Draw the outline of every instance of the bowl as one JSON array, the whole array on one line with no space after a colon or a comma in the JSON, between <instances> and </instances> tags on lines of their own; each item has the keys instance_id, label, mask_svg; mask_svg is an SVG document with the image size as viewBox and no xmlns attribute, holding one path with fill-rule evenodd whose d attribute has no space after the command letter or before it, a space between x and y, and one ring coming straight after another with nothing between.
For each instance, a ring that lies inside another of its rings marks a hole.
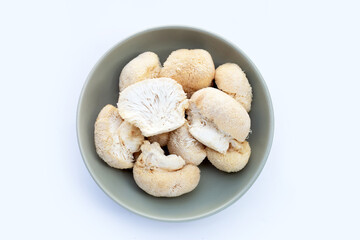
<instances>
[{"instance_id":1,"label":"bowl","mask_svg":"<svg viewBox=\"0 0 360 240\"><path fill-rule=\"evenodd\" d=\"M162 27L148 30L138 33L124 40L113 47L98 61L89 74L81 93L77 111L77 134L79 147L85 164L94 180L103 191L116 202L130 211L149 218L166 221L181 221L192 220L211 215L222 210L236 201L251 187L262 170L264 166L271 148L274 126L273 110L270 95L266 85L259 71L247 56L241 50L217 35L198 29L186 27ZM252 153L249 162L245 168L239 172L230 174L219 171L209 163L207 159L199 166L201 171L201 178L198 186L194 191L176 198L156 198L145 193L137 186L133 178L131 170L120 170L112 168L99 158L95 150L94 139L94 123L99 112L107 103L116 106L119 92L118 88L120 71L129 61L141 53L147 51L155 52L163 63L172 51L181 48L194 49L198 48L207 50L211 54L216 67L227 62L237 63L245 72L253 89L253 101L250 115L252 122L249 140L252 149Z\"/></svg>"}]
</instances>

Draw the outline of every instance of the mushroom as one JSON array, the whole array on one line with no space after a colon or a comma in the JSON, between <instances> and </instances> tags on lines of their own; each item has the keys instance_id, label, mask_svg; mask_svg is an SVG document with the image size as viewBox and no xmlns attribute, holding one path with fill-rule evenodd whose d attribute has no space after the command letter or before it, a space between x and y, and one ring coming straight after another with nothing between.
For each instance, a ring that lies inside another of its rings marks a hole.
<instances>
[{"instance_id":1,"label":"mushroom","mask_svg":"<svg viewBox=\"0 0 360 240\"><path fill-rule=\"evenodd\" d=\"M151 78L155 78L159 75L161 68L161 64L158 57L155 53L151 52L144 52L133 59L127 64L125 66L121 72L119 79L119 84L120 92L124 90L128 86L140 81Z\"/></svg>"},{"instance_id":2,"label":"mushroom","mask_svg":"<svg viewBox=\"0 0 360 240\"><path fill-rule=\"evenodd\" d=\"M195 165L198 165L205 159L206 155L205 146L199 142L190 134L189 129L188 123L185 123L183 126L170 133L168 145L168 149L171 154L175 154L183 158L187 163L191 163Z\"/></svg>"},{"instance_id":3,"label":"mushroom","mask_svg":"<svg viewBox=\"0 0 360 240\"><path fill-rule=\"evenodd\" d=\"M185 110L188 106L188 100L185 93L180 85L175 80L168 78L156 78L154 79L148 79L131 85L122 91L119 97L118 104L118 109L122 118L139 128L144 136L149 137L174 130L181 126L185 123Z\"/></svg>"},{"instance_id":4,"label":"mushroom","mask_svg":"<svg viewBox=\"0 0 360 240\"><path fill-rule=\"evenodd\" d=\"M208 87L197 91L191 96L189 108L187 112L190 125L189 130L192 136L200 142L208 147L213 149L221 153L225 154L229 146L229 142L234 139L240 142L244 141L248 135L250 130L250 118L247 112L241 104L240 104L234 99L225 93L215 88Z\"/></svg>"},{"instance_id":5,"label":"mushroom","mask_svg":"<svg viewBox=\"0 0 360 240\"><path fill-rule=\"evenodd\" d=\"M165 156L163 151L157 142L151 144L146 140L141 147L141 153L136 162L133 169L133 174L136 184L143 190L149 194L158 197L175 197L190 192L198 185L200 178L200 171L197 166L190 164L186 164L184 160L180 157L175 155L171 155Z\"/></svg>"},{"instance_id":6,"label":"mushroom","mask_svg":"<svg viewBox=\"0 0 360 240\"><path fill-rule=\"evenodd\" d=\"M95 123L94 137L96 150L97 153L109 166L120 169L132 168L134 163L133 153L138 152L144 139L139 129L135 127L127 122L122 120L118 112L117 108L111 105L106 105L100 112Z\"/></svg>"},{"instance_id":7,"label":"mushroom","mask_svg":"<svg viewBox=\"0 0 360 240\"><path fill-rule=\"evenodd\" d=\"M252 89L245 74L242 70L237 64L231 63L227 63L220 66L216 69L215 80L217 87L234 98L237 101L245 108L248 113L251 110L252 94Z\"/></svg>"},{"instance_id":8,"label":"mushroom","mask_svg":"<svg viewBox=\"0 0 360 240\"><path fill-rule=\"evenodd\" d=\"M214 63L210 54L206 51L202 49L180 49L172 52L164 63L164 65L160 72L160 77L169 77L175 80L180 83L183 87L185 92L189 94L189 97L194 92L202 88L210 86L213 79L215 75L215 68Z\"/></svg>"},{"instance_id":9,"label":"mushroom","mask_svg":"<svg viewBox=\"0 0 360 240\"><path fill-rule=\"evenodd\" d=\"M167 145L169 140L170 133L169 132L165 132L167 133L164 133L153 136L148 137L148 141L149 139L150 143L157 142L159 143L161 147L163 147Z\"/></svg>"},{"instance_id":10,"label":"mushroom","mask_svg":"<svg viewBox=\"0 0 360 240\"><path fill-rule=\"evenodd\" d=\"M248 162L251 153L251 149L249 143L245 141L241 143L234 140L230 143L230 146L225 154L220 153L210 148L206 148L207 157L212 164L218 169L222 171L229 172L235 172L239 171L245 167Z\"/></svg>"}]
</instances>

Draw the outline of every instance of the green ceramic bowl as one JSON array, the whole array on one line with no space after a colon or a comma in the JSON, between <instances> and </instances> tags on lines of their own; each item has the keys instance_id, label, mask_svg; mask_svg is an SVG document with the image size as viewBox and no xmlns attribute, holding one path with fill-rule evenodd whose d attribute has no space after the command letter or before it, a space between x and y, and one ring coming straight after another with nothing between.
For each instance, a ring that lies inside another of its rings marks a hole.
<instances>
[{"instance_id":1,"label":"green ceramic bowl","mask_svg":"<svg viewBox=\"0 0 360 240\"><path fill-rule=\"evenodd\" d=\"M77 133L79 146L85 163L94 180L105 193L120 205L133 212L146 217L166 221L183 221L196 219L210 215L220 211L233 203L243 195L253 184L263 168L267 159L272 143L274 127L273 110L270 95L260 72L247 56L239 49L225 40L211 33L197 29L185 27L160 27L141 32L130 37L121 42L108 51L98 62L91 71L86 81L80 96L77 113ZM172 51L181 48L193 49L198 48L207 50L211 54L216 67L227 62L237 63L245 72L253 89L253 98L252 109L250 113L252 123L251 127L252 131L249 140L252 150L252 154L247 166L241 172L229 174L219 171L206 160L200 165L201 173L200 183L194 191L176 198L158 198L150 196L137 187L133 179L132 170L118 170L110 167L101 160L96 153L94 143L94 123L99 112L106 104L116 105L118 97L118 91L119 75L123 67L132 59L142 52L151 51L157 53L163 63Z\"/></svg>"}]
</instances>

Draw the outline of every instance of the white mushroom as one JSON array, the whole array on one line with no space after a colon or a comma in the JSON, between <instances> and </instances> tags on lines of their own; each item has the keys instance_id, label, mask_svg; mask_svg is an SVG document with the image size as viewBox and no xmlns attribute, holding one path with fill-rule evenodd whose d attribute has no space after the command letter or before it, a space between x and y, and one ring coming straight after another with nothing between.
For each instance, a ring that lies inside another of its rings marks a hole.
<instances>
[{"instance_id":1,"label":"white mushroom","mask_svg":"<svg viewBox=\"0 0 360 240\"><path fill-rule=\"evenodd\" d=\"M191 163L195 165L199 165L206 157L206 153L204 145L199 142L190 134L188 124L186 122L183 126L170 133L168 145L168 149L171 154L175 154L182 157L187 163Z\"/></svg>"},{"instance_id":2,"label":"white mushroom","mask_svg":"<svg viewBox=\"0 0 360 240\"><path fill-rule=\"evenodd\" d=\"M140 147L144 140L144 136L142 135L140 130L126 121L124 121L120 126L118 130L120 137L124 143L125 147L132 153L134 153L140 150Z\"/></svg>"},{"instance_id":3,"label":"white mushroom","mask_svg":"<svg viewBox=\"0 0 360 240\"><path fill-rule=\"evenodd\" d=\"M164 153L159 144L155 142L151 144L146 140L141 147L142 152L138 158L134 166L133 171L134 180L140 188L149 194L158 197L175 197L190 192L198 185L200 178L200 171L198 167L191 164L185 164L185 161L181 157L174 155L165 156Z\"/></svg>"},{"instance_id":4,"label":"white mushroom","mask_svg":"<svg viewBox=\"0 0 360 240\"><path fill-rule=\"evenodd\" d=\"M206 51L202 49L180 49L172 52L164 63L164 67L162 68L159 77L168 77L173 79L180 83L183 87L185 92L191 94L196 91L202 88L210 86L213 79L215 75L215 68L214 63L210 54Z\"/></svg>"},{"instance_id":5,"label":"white mushroom","mask_svg":"<svg viewBox=\"0 0 360 240\"><path fill-rule=\"evenodd\" d=\"M185 123L185 110L188 106L188 100L180 84L169 78L159 78L155 79L148 79L131 85L121 92L118 103L119 112L122 118L140 129L144 136L148 137L174 130L181 126Z\"/></svg>"},{"instance_id":6,"label":"white mushroom","mask_svg":"<svg viewBox=\"0 0 360 240\"><path fill-rule=\"evenodd\" d=\"M207 157L212 164L218 169L222 171L229 172L235 172L239 171L245 167L248 162L251 153L251 149L249 143L245 141L241 143L234 140L230 142L230 146L225 154L220 153L210 148L206 148Z\"/></svg>"},{"instance_id":7,"label":"white mushroom","mask_svg":"<svg viewBox=\"0 0 360 240\"><path fill-rule=\"evenodd\" d=\"M234 98L236 100L249 112L251 110L252 94L252 89L246 76L246 75L238 65L233 63L227 63L220 66L216 69L215 80L217 87Z\"/></svg>"},{"instance_id":8,"label":"white mushroom","mask_svg":"<svg viewBox=\"0 0 360 240\"><path fill-rule=\"evenodd\" d=\"M130 61L123 69L120 75L119 80L119 84L120 92L124 90L127 87L135 83L146 79L158 77L161 69L161 64L158 57L155 53L151 52L146 52L139 55L135 58Z\"/></svg>"},{"instance_id":9,"label":"white mushroom","mask_svg":"<svg viewBox=\"0 0 360 240\"><path fill-rule=\"evenodd\" d=\"M169 140L170 133L169 132L165 132L167 133L164 133L153 136L148 137L148 141L149 139L150 143L157 142L159 143L161 147L163 147L167 145Z\"/></svg>"},{"instance_id":10,"label":"white mushroom","mask_svg":"<svg viewBox=\"0 0 360 240\"><path fill-rule=\"evenodd\" d=\"M180 157L175 155L171 155L165 156L163 150L157 142L151 144L150 142L146 141L145 141L141 147L142 156L144 163L144 165L148 168L155 168L157 167L163 169L173 171L171 170L176 170L180 169L185 165L185 161Z\"/></svg>"},{"instance_id":11,"label":"white mushroom","mask_svg":"<svg viewBox=\"0 0 360 240\"><path fill-rule=\"evenodd\" d=\"M117 108L111 105L106 105L99 114L95 124L94 134L96 150L98 154L109 166L120 169L132 168L134 163L133 153L139 151L141 145L144 139L139 129L122 120L118 112Z\"/></svg>"},{"instance_id":12,"label":"white mushroom","mask_svg":"<svg viewBox=\"0 0 360 240\"><path fill-rule=\"evenodd\" d=\"M225 93L217 89L209 87L199 90L192 95L189 108L187 112L190 125L189 128L191 135L204 145L224 154L227 150L229 146L229 142L233 139L243 142L249 134L250 128L250 118L247 112L241 104Z\"/></svg>"}]
</instances>

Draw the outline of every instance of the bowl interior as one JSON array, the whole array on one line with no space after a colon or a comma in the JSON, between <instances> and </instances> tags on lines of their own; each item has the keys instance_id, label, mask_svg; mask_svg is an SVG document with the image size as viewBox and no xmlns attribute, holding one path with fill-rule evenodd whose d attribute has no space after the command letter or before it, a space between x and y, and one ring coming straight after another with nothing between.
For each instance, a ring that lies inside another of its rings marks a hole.
<instances>
[{"instance_id":1,"label":"bowl interior","mask_svg":"<svg viewBox=\"0 0 360 240\"><path fill-rule=\"evenodd\" d=\"M135 35L120 43L106 53L93 69L86 82L79 101L77 120L78 141L85 163L94 179L103 190L114 200L129 210L147 217L162 220L174 221L189 220L205 216L220 210L229 205L245 193L256 179L264 165L271 146L273 131L273 116L270 96L261 75L251 61L238 49L215 35L202 31L190 28L174 27L153 29ZM200 48L209 51L215 63L216 67L227 62L237 63L245 72L253 89L253 102L250 114L252 122L252 132L249 139L252 150L252 154L248 164L243 170L237 173L227 174L216 169L206 160L200 165L201 177L198 187L192 192L176 198L156 198L147 194L137 187L133 179L131 170L117 170L110 167L99 158L95 151L94 140L94 123L99 112L107 103L115 106L118 98L118 88L119 76L122 69L128 62L139 54L146 51L152 51L158 54L162 63L172 51L181 48Z\"/></svg>"}]
</instances>

